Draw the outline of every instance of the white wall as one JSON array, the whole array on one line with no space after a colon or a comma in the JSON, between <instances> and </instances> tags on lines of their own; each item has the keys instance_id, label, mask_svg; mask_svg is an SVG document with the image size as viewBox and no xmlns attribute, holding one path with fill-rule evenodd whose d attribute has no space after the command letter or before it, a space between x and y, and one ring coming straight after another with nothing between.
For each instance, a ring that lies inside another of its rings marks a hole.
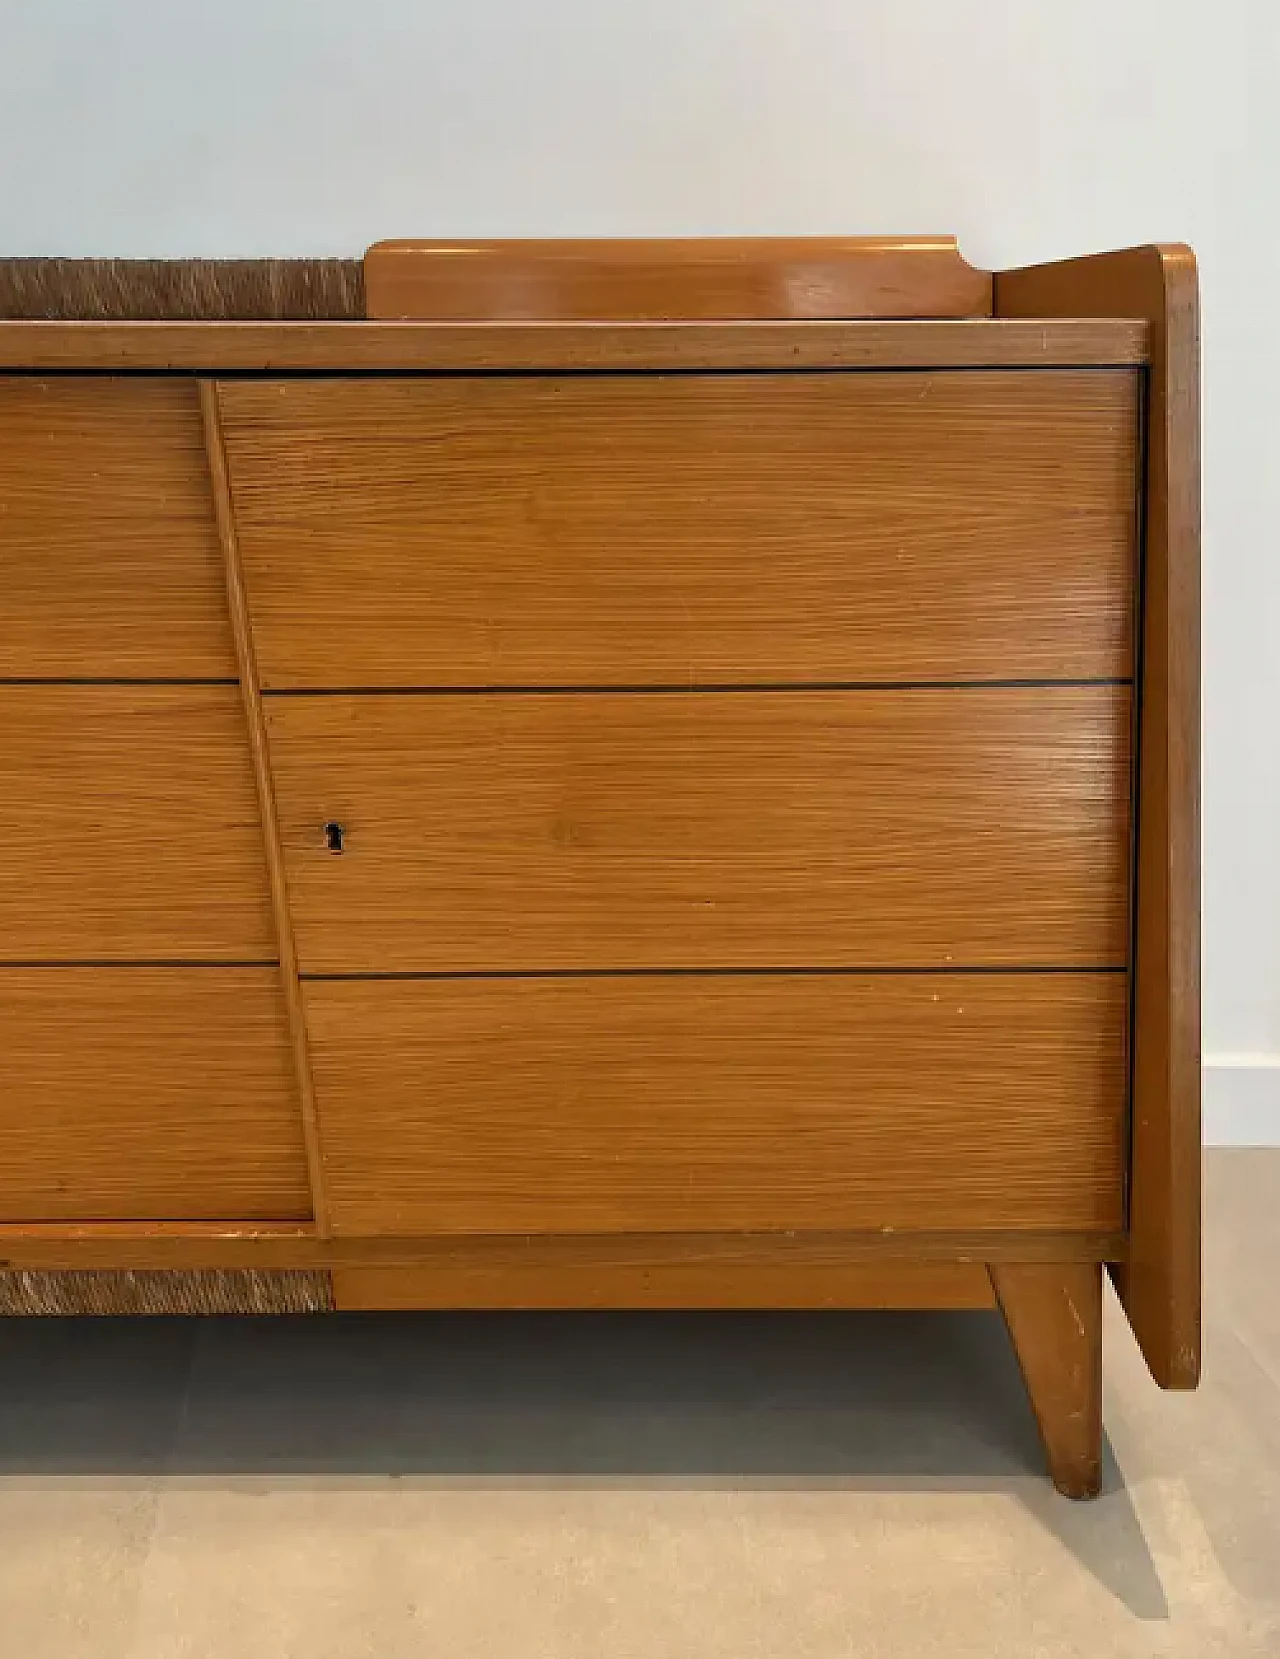
<instances>
[{"instance_id":1,"label":"white wall","mask_svg":"<svg viewBox=\"0 0 1280 1659\"><path fill-rule=\"evenodd\" d=\"M1212 1137L1280 1140L1280 300L1280 8L1271 0L523 0L0 0L0 253L180 255L355 254L378 236L957 231L975 263L1011 264L1161 238L1192 241L1202 258L1205 337L1205 825L1207 1114Z\"/></svg>"}]
</instances>

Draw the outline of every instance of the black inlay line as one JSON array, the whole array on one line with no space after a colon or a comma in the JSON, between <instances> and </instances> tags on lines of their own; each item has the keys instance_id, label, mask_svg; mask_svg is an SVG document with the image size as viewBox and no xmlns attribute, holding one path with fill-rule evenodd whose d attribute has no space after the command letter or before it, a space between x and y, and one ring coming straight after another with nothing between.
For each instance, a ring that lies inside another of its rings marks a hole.
<instances>
[{"instance_id":1,"label":"black inlay line","mask_svg":"<svg viewBox=\"0 0 1280 1659\"><path fill-rule=\"evenodd\" d=\"M896 680L709 683L553 685L384 686L329 686L274 688L264 687L262 694L267 698L358 696L444 697L448 696L629 695L714 695L748 693L902 691L931 690L1037 689L1107 687L1130 687L1134 683L1130 677L1098 677L1094 678L1023 678L972 680Z\"/></svg>"},{"instance_id":2,"label":"black inlay line","mask_svg":"<svg viewBox=\"0 0 1280 1659\"><path fill-rule=\"evenodd\" d=\"M210 969L278 968L277 959L236 959L212 961L207 959L160 958L152 959L137 958L123 959L99 958L41 958L37 959L0 959L0 973L6 970L55 969L79 968L88 969Z\"/></svg>"},{"instance_id":3,"label":"black inlay line","mask_svg":"<svg viewBox=\"0 0 1280 1659\"><path fill-rule=\"evenodd\" d=\"M1070 975L1125 974L1128 965L1033 965L1017 964L1008 966L947 964L940 966L778 966L756 967L582 968L478 970L426 970L301 972L299 978L305 981L534 979L805 976L812 977L894 976L903 977Z\"/></svg>"},{"instance_id":4,"label":"black inlay line","mask_svg":"<svg viewBox=\"0 0 1280 1659\"><path fill-rule=\"evenodd\" d=\"M236 677L145 676L12 676L0 675L0 686L101 686L126 687L234 686L238 684Z\"/></svg>"}]
</instances>

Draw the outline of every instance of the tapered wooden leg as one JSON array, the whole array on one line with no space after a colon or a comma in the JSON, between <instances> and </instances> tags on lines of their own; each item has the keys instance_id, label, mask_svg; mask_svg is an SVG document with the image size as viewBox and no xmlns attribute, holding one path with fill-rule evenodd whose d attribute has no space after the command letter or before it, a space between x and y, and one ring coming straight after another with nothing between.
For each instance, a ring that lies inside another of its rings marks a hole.
<instances>
[{"instance_id":1,"label":"tapered wooden leg","mask_svg":"<svg viewBox=\"0 0 1280 1659\"><path fill-rule=\"evenodd\" d=\"M1101 1373L1102 1267L1097 1264L1008 1264L990 1265L990 1275L1037 1419L1053 1483L1062 1494L1077 1499L1097 1497L1101 1487L1102 1422L1101 1417Z\"/></svg>"}]
</instances>

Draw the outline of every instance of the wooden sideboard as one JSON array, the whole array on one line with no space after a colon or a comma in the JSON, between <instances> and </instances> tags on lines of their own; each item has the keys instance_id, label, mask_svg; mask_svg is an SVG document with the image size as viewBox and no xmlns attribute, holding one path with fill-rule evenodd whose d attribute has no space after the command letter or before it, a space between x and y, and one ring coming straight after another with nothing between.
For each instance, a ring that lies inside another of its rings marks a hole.
<instances>
[{"instance_id":1,"label":"wooden sideboard","mask_svg":"<svg viewBox=\"0 0 1280 1659\"><path fill-rule=\"evenodd\" d=\"M379 245L354 262L0 262L0 755L7 879L0 892L0 1312L265 1311L464 1307L1001 1307L1062 1491L1099 1489L1102 1270L1108 1266L1157 1382L1193 1387L1199 1355L1198 457L1196 276L1189 249L1156 246L993 275L969 268L948 239Z\"/></svg>"}]
</instances>

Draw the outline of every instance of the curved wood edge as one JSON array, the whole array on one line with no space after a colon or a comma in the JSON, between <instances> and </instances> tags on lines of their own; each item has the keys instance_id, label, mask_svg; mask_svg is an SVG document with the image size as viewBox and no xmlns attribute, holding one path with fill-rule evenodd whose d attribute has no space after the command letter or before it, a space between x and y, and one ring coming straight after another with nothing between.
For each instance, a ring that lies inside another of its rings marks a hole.
<instances>
[{"instance_id":1,"label":"curved wood edge","mask_svg":"<svg viewBox=\"0 0 1280 1659\"><path fill-rule=\"evenodd\" d=\"M912 319L989 317L992 313L992 276L967 264L952 236L588 240L381 240L366 251L364 265L367 316L373 319L456 321L588 321Z\"/></svg>"},{"instance_id":2,"label":"curved wood edge","mask_svg":"<svg viewBox=\"0 0 1280 1659\"><path fill-rule=\"evenodd\" d=\"M364 317L363 264L357 259L137 259L18 257L0 259L0 318L16 320L356 320Z\"/></svg>"},{"instance_id":3,"label":"curved wood edge","mask_svg":"<svg viewBox=\"0 0 1280 1659\"><path fill-rule=\"evenodd\" d=\"M330 1232L322 1148L292 920L257 667L240 556L221 417L217 381L201 380L198 384L199 403L232 632L262 830L272 909L276 931L281 983L294 1066L313 1215L320 1238Z\"/></svg>"},{"instance_id":4,"label":"curved wood edge","mask_svg":"<svg viewBox=\"0 0 1280 1659\"><path fill-rule=\"evenodd\" d=\"M1144 563L1140 658L1129 1257L1112 1277L1155 1381L1165 1388L1193 1388L1199 1379L1201 1336L1201 1162L1199 725L1200 711L1200 484L1198 284L1193 250L1179 244L1147 247L996 274L995 299L997 316L1144 317L1151 323L1146 424Z\"/></svg>"},{"instance_id":5,"label":"curved wood edge","mask_svg":"<svg viewBox=\"0 0 1280 1659\"><path fill-rule=\"evenodd\" d=\"M990 1277L1030 1397L1054 1486L1067 1497L1084 1500L1098 1496L1102 1486L1102 1276L1100 1266L1075 1263L1006 1263L989 1267Z\"/></svg>"}]
</instances>

